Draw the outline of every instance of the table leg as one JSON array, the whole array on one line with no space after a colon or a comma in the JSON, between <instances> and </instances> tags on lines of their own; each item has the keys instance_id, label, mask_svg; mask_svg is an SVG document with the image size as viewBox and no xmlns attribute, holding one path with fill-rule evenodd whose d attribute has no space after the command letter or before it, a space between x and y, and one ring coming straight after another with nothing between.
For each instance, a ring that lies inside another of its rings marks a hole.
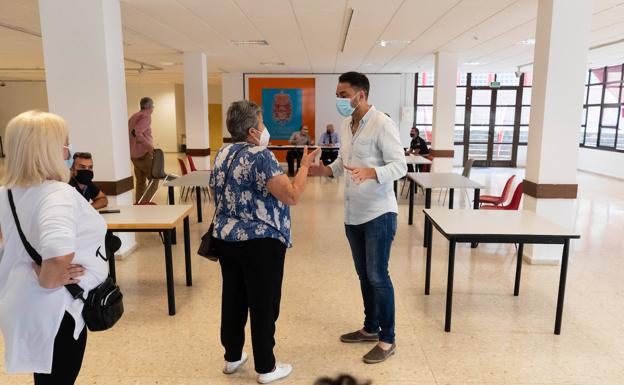
<instances>
[{"instance_id":1,"label":"table leg","mask_svg":"<svg viewBox=\"0 0 624 385\"><path fill-rule=\"evenodd\" d=\"M449 209L453 209L454 197L454 188L449 188Z\"/></svg>"},{"instance_id":2,"label":"table leg","mask_svg":"<svg viewBox=\"0 0 624 385\"><path fill-rule=\"evenodd\" d=\"M168 186L168 201L169 205L175 205L175 198L174 187L172 186ZM177 244L177 237L175 229L174 230L172 234L172 243L173 245Z\"/></svg>"},{"instance_id":3,"label":"table leg","mask_svg":"<svg viewBox=\"0 0 624 385\"><path fill-rule=\"evenodd\" d=\"M186 275L186 286L192 286L192 269L190 247L190 230L189 217L187 216L184 220L183 224L184 230L184 244Z\"/></svg>"},{"instance_id":4,"label":"table leg","mask_svg":"<svg viewBox=\"0 0 624 385\"><path fill-rule=\"evenodd\" d=\"M432 229L428 229L430 230L426 232L428 238L426 243L429 245L427 249L426 262L426 267L425 290L425 295L429 295L430 293L430 282L431 270L432 248L431 244L432 240Z\"/></svg>"},{"instance_id":5,"label":"table leg","mask_svg":"<svg viewBox=\"0 0 624 385\"><path fill-rule=\"evenodd\" d=\"M201 188L202 187L198 186L196 188L196 198L197 210L198 222L201 223L202 221L202 205Z\"/></svg>"},{"instance_id":6,"label":"table leg","mask_svg":"<svg viewBox=\"0 0 624 385\"><path fill-rule=\"evenodd\" d=\"M175 204L174 187L172 186L168 186L168 201L169 205L173 205Z\"/></svg>"},{"instance_id":7,"label":"table leg","mask_svg":"<svg viewBox=\"0 0 624 385\"><path fill-rule=\"evenodd\" d=\"M109 267L109 274L112 279L116 282L116 274L115 259L114 254L112 251L105 247L105 251L107 259L108 259ZM107 230L107 234L112 234L112 232Z\"/></svg>"},{"instance_id":8,"label":"table leg","mask_svg":"<svg viewBox=\"0 0 624 385\"><path fill-rule=\"evenodd\" d=\"M426 216L425 217L424 232L423 243L423 247L428 247L429 243L428 242L428 232L430 227L428 226L429 222ZM425 208L427 209L431 207L431 199L432 191L430 188L426 188L428 189L425 189Z\"/></svg>"},{"instance_id":9,"label":"table leg","mask_svg":"<svg viewBox=\"0 0 624 385\"><path fill-rule=\"evenodd\" d=\"M445 322L445 331L450 333L451 329L452 302L454 272L455 250L456 246L456 242L453 238L450 242L449 249L448 275L447 284L446 307Z\"/></svg>"},{"instance_id":10,"label":"table leg","mask_svg":"<svg viewBox=\"0 0 624 385\"><path fill-rule=\"evenodd\" d=\"M164 231L163 235L165 240L165 256L166 278L169 316L172 316L176 314L175 306L174 283L173 275L172 252L172 244L171 239L173 230L168 230Z\"/></svg>"},{"instance_id":11,"label":"table leg","mask_svg":"<svg viewBox=\"0 0 624 385\"><path fill-rule=\"evenodd\" d=\"M478 210L479 208L480 188L479 190L478 188L474 190L474 197L473 208L474 210ZM476 248L478 247L478 243L474 242L472 243L471 244L471 248Z\"/></svg>"},{"instance_id":12,"label":"table leg","mask_svg":"<svg viewBox=\"0 0 624 385\"><path fill-rule=\"evenodd\" d=\"M519 242L518 247L517 261L516 268L516 272L514 290L514 296L518 296L519 294L520 283L521 275L522 264L523 252L523 248L524 244Z\"/></svg>"},{"instance_id":13,"label":"table leg","mask_svg":"<svg viewBox=\"0 0 624 385\"><path fill-rule=\"evenodd\" d=\"M409 193L409 209L408 220L408 224L411 225L413 224L414 194L415 183L410 178Z\"/></svg>"},{"instance_id":14,"label":"table leg","mask_svg":"<svg viewBox=\"0 0 624 385\"><path fill-rule=\"evenodd\" d=\"M564 241L560 276L556 315L555 325L555 329L554 333L557 335L560 335L565 292L567 274L569 251L569 238Z\"/></svg>"}]
</instances>

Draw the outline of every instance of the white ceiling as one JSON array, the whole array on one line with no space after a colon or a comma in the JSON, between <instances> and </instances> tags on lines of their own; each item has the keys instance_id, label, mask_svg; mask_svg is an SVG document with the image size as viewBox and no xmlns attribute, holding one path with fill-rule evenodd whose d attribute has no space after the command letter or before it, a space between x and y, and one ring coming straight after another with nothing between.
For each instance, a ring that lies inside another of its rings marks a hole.
<instances>
[{"instance_id":1,"label":"white ceiling","mask_svg":"<svg viewBox=\"0 0 624 385\"><path fill-rule=\"evenodd\" d=\"M431 70L433 63L433 53L441 49L459 52L461 70L466 72L499 71L515 71L518 66L533 62L533 46L521 45L521 41L535 36L537 0L121 0L124 46L128 80L140 82L167 81L181 82L183 51L202 51L207 54L210 83L218 83L222 72L245 72L336 73L353 70L369 73L417 72ZM16 26L19 31L0 26L0 80L17 79L42 79L44 75L37 0L0 0L0 25ZM592 47L624 39L624 0L594 0L592 27ZM590 66L624 63L624 42L590 50ZM270 46L235 47L230 40L266 39ZM346 24L346 15L351 7L354 11L344 51L340 52L341 40ZM411 41L408 45L380 47L377 43L381 39ZM159 68L139 75L137 62L143 62ZM262 66L260 62L284 62L286 66ZM462 63L477 62L484 64L469 66Z\"/></svg>"}]
</instances>

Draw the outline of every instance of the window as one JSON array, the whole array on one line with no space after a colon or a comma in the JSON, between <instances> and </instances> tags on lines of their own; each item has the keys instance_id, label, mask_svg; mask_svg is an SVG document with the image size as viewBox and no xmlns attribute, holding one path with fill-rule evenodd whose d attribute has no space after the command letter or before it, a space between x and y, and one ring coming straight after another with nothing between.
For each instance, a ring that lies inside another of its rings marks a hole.
<instances>
[{"instance_id":1,"label":"window","mask_svg":"<svg viewBox=\"0 0 624 385\"><path fill-rule=\"evenodd\" d=\"M624 131L622 123L624 119L624 103L623 76L624 64L592 69L588 70L585 92L585 100L581 122L580 141L581 147L591 147L614 151L624 151Z\"/></svg>"},{"instance_id":2,"label":"window","mask_svg":"<svg viewBox=\"0 0 624 385\"><path fill-rule=\"evenodd\" d=\"M530 74L524 74L524 82L520 84L522 77L517 77L515 73L457 73L454 141L456 145L464 144L465 131L469 130L469 136L471 144L476 144L486 150L490 128L494 129L500 157L508 157L509 150L514 142L514 132L519 131L519 144L526 144L528 136L531 89L532 80ZM415 75L417 84L416 91L415 125L419 127L425 138L431 139L434 85L434 73L423 72ZM495 81L500 82L501 88L491 88L490 83ZM517 97L521 87L523 90L521 102ZM466 122L468 108L471 114ZM521 114L520 119L516 119L517 114ZM470 100L466 101L468 93Z\"/></svg>"}]
</instances>

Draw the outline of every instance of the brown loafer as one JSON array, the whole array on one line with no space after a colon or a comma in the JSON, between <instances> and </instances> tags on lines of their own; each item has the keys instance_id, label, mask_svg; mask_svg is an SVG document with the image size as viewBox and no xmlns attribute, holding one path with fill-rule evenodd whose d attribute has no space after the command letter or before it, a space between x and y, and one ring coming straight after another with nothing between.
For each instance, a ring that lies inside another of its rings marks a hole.
<instances>
[{"instance_id":1,"label":"brown loafer","mask_svg":"<svg viewBox=\"0 0 624 385\"><path fill-rule=\"evenodd\" d=\"M364 362L370 364L378 363L382 362L386 360L395 353L396 348L396 344L393 344L390 349L386 350L383 349L377 345L370 351L362 357Z\"/></svg>"},{"instance_id":2,"label":"brown loafer","mask_svg":"<svg viewBox=\"0 0 624 385\"><path fill-rule=\"evenodd\" d=\"M340 337L340 341L347 343L370 342L378 342L379 338L377 334L371 335L362 334L361 330L359 330L354 332L345 334Z\"/></svg>"}]
</instances>

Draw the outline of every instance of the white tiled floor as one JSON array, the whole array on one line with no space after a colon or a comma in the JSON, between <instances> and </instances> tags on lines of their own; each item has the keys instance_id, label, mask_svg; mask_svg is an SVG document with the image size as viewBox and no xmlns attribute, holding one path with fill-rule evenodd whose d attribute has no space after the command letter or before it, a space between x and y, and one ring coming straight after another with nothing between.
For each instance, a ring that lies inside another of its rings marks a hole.
<instances>
[{"instance_id":1,"label":"white tiled floor","mask_svg":"<svg viewBox=\"0 0 624 385\"><path fill-rule=\"evenodd\" d=\"M577 226L583 238L572 242L562 336L552 334L559 273L559 266L524 265L520 297L513 298L514 252L513 245L481 245L476 251L463 244L457 248L452 334L443 331L446 278L446 241L435 233L431 296L423 296L425 251L422 247L422 219L419 213L413 226L407 226L407 205L401 201L397 236L392 249L391 272L395 288L397 316L397 354L384 364L366 365L360 359L371 345L348 345L338 342L338 335L359 328L363 317L359 286L343 230L342 189L339 181L312 179L299 206L292 208L294 246L287 254L281 315L278 324L276 352L278 359L293 363L295 372L283 384L312 384L318 376L349 372L376 385L391 384L435 385L488 384L618 385L624 383L624 311L622 306L624 266L621 256L624 244L624 182L580 172ZM174 248L177 316L167 317L162 247L156 234L138 234L140 248L134 255L117 263L118 279L125 295L126 314L118 326L107 332L90 334L84 365L78 384L251 384L256 380L251 361L239 375L221 375L222 349L219 340L220 272L217 264L193 255L194 286L185 287L182 245ZM498 191L511 172L522 178L524 169L473 169L473 177ZM191 218L192 248L196 249L200 237L209 225ZM0 384L28 384L30 377L0 375ZM175 170L174 156L168 156L168 167ZM164 190L157 199L164 203Z\"/></svg>"}]
</instances>

